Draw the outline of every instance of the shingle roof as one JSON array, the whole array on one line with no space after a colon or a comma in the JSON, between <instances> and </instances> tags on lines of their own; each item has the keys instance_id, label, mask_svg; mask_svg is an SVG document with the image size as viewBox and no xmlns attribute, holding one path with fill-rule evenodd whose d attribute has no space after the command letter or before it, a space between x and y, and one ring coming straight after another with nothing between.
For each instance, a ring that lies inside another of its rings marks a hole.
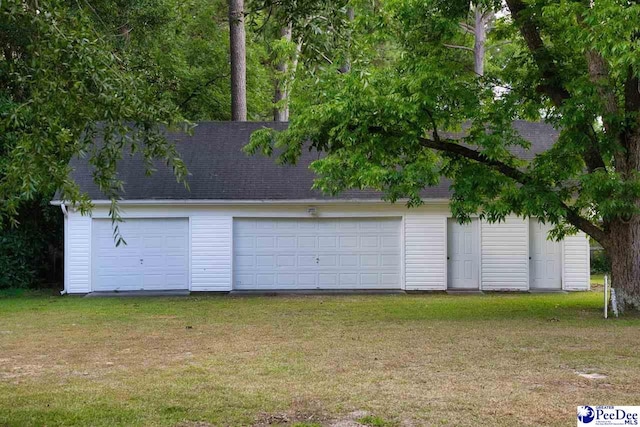
<instances>
[{"instance_id":1,"label":"shingle roof","mask_svg":"<svg viewBox=\"0 0 640 427\"><path fill-rule=\"evenodd\" d=\"M267 122L204 122L197 125L192 136L181 133L169 133L168 138L174 142L190 173L188 179L190 191L177 182L170 168L157 164L157 172L147 177L141 155L125 156L118 164L118 178L124 182L125 192L121 194L122 200L178 200L182 199L201 200L245 200L380 199L380 193L373 191L349 190L335 197L330 197L311 189L315 177L308 165L318 158L318 153L305 150L296 165L278 165L273 158L267 158L261 155L249 156L240 150L248 143L251 133L264 127L280 130L287 128L285 123ZM516 155L524 159L531 159L534 155L550 148L557 138L558 132L547 124L516 121L513 126L523 137L532 143L531 151L517 147L513 150ZM106 198L93 182L92 169L87 159L74 158L71 162L73 170L72 177L92 200L101 200ZM424 189L424 199L441 199L450 197L449 182L443 179L440 185Z\"/></svg>"}]
</instances>

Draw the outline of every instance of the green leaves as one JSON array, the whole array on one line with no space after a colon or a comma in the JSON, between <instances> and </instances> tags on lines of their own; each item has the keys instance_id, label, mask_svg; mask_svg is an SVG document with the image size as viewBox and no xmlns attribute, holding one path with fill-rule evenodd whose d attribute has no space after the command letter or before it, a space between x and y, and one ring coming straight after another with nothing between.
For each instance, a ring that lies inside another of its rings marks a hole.
<instances>
[{"instance_id":1,"label":"green leaves","mask_svg":"<svg viewBox=\"0 0 640 427\"><path fill-rule=\"evenodd\" d=\"M20 207L25 201L42 198L50 200L57 189L59 197L78 205L84 213L92 206L69 177L68 161L75 156L87 156L94 169L94 181L112 202L112 217L116 223L120 219L117 201L126 188L116 175L116 163L123 156L138 152L145 158L147 173L152 174L159 160L173 168L177 180L184 183L188 172L174 147L164 139L165 130L176 127L189 127L188 120L224 120L230 118L230 100L226 1L189 0L185 2L170 0L100 0L89 2L65 2L54 0L31 2L11 0L0 3L0 25L3 48L0 65L0 225L17 224ZM248 37L248 97L249 117L260 120L271 112L272 83L267 68L262 65L267 53L261 40Z\"/></svg>"},{"instance_id":2,"label":"green leaves","mask_svg":"<svg viewBox=\"0 0 640 427\"><path fill-rule=\"evenodd\" d=\"M3 28L20 27L14 32L25 39L8 39L4 58L0 63L3 102L0 118L0 201L0 223L16 223L19 206L25 201L52 194L58 188L60 198L79 205L84 212L90 208L89 202L69 178L68 162L73 156L88 153L95 168L94 179L107 198L115 202L123 189L115 174L115 165L125 149L140 149L147 159L165 158L176 171L177 179L183 181L187 171L174 148L162 135L162 126L173 126L183 120L175 107L157 100L144 75L130 69L102 38L97 37L92 22L82 10L72 10L54 2L40 5L47 13L21 1L3 2L0 14ZM93 145L93 138L100 136L102 145ZM119 216L114 203L114 219Z\"/></svg>"},{"instance_id":3,"label":"green leaves","mask_svg":"<svg viewBox=\"0 0 640 427\"><path fill-rule=\"evenodd\" d=\"M441 176L451 179L453 192L452 213L463 221L475 213L491 221L500 221L507 215L536 216L556 224L553 235L558 238L579 228L603 238L601 222L640 213L637 170L624 170L631 148L626 138L638 138L639 108L629 110L629 80L640 75L638 24L638 4L611 0L593 3L530 1L525 3L511 2L519 8L519 18L514 20L507 9L502 10L490 36L489 60L483 77L475 76L468 52L456 47L473 45L473 36L461 30L460 19L466 19L470 3L433 0L397 0L384 3L373 17L365 5L355 10L360 22L352 36L358 51L350 74L341 75L332 70L315 70L313 79L299 83L305 90L294 99L296 113L287 132L259 132L253 138L248 151L279 155L280 162L294 162L302 149L313 148L325 154L311 166L319 176L315 186L332 195L350 188L371 188L382 191L387 200L406 199L410 205L419 204L422 188L438 184ZM560 131L556 142L549 150L530 159L528 141L513 128L514 120L545 120ZM460 144L473 150L471 157L454 148ZM489 10L500 10L500 5L491 2L480 6Z\"/></svg>"}]
</instances>

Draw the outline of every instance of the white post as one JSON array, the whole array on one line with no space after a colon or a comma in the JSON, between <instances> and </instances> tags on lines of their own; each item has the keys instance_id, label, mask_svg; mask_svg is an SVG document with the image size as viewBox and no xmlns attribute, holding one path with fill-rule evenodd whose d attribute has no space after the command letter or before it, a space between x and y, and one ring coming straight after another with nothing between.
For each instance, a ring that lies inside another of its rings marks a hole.
<instances>
[{"instance_id":1,"label":"white post","mask_svg":"<svg viewBox=\"0 0 640 427\"><path fill-rule=\"evenodd\" d=\"M605 274L604 277L604 318L607 319L608 317L608 275Z\"/></svg>"}]
</instances>

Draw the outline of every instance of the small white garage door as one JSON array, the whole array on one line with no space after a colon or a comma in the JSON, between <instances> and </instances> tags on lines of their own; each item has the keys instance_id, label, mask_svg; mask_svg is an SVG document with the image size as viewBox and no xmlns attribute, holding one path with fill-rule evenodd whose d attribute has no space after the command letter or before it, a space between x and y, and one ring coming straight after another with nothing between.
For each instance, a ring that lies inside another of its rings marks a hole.
<instances>
[{"instance_id":1,"label":"small white garage door","mask_svg":"<svg viewBox=\"0 0 640 427\"><path fill-rule=\"evenodd\" d=\"M401 269L400 218L376 218L372 219L234 219L234 289L243 290L278 289L399 289L401 285Z\"/></svg>"},{"instance_id":2,"label":"small white garage door","mask_svg":"<svg viewBox=\"0 0 640 427\"><path fill-rule=\"evenodd\" d=\"M129 219L119 225L120 233L127 243L116 247L114 241L111 221L107 219L94 219L92 226L92 291L135 290L181 290L188 289L188 219L183 218L169 219Z\"/></svg>"}]
</instances>

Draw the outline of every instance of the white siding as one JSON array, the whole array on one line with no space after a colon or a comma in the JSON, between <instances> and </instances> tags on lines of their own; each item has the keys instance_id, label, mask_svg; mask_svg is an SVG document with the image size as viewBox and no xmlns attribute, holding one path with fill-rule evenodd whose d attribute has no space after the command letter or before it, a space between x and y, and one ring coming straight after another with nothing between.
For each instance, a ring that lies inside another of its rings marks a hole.
<instances>
[{"instance_id":1,"label":"white siding","mask_svg":"<svg viewBox=\"0 0 640 427\"><path fill-rule=\"evenodd\" d=\"M124 213L126 218L190 218L189 244L190 256L190 290L195 291L230 291L232 286L233 266L232 252L233 242L233 218L309 218L308 204L284 205L261 203L249 206L234 204L222 206L202 206L186 204L166 205L126 205ZM319 204L315 206L321 218L403 217L402 240L402 287L407 290L446 290L447 276L447 218L450 214L446 203L432 203L408 211L403 205L379 204L336 203L329 205ZM480 232L481 288L485 290L529 290L529 222L510 216L506 221L498 224L481 223ZM70 293L91 293L91 218L82 216L76 212L70 212L65 222L65 289ZM563 288L569 290L588 289L589 277L588 240L582 234L568 237L563 244ZM93 218L108 218L108 206L97 205L93 212Z\"/></svg>"},{"instance_id":2,"label":"white siding","mask_svg":"<svg viewBox=\"0 0 640 427\"><path fill-rule=\"evenodd\" d=\"M66 227L65 246L66 250L65 257L65 288L68 293L86 293L91 292L90 278L91 242L91 216L83 216L78 212L69 211L66 221Z\"/></svg>"},{"instance_id":3,"label":"white siding","mask_svg":"<svg viewBox=\"0 0 640 427\"><path fill-rule=\"evenodd\" d=\"M507 217L505 221L498 223L489 223L483 222L481 226L481 275L482 281L481 290L514 290L525 291L529 289L529 226L528 221L515 217Z\"/></svg>"},{"instance_id":4,"label":"white siding","mask_svg":"<svg viewBox=\"0 0 640 427\"><path fill-rule=\"evenodd\" d=\"M232 216L192 216L191 221L191 291L231 291L232 260L231 256L232 226Z\"/></svg>"},{"instance_id":5,"label":"white siding","mask_svg":"<svg viewBox=\"0 0 640 427\"><path fill-rule=\"evenodd\" d=\"M584 233L579 233L575 235L566 237L563 242L564 243L563 260L563 288L566 290L588 290L590 287L590 260L589 241Z\"/></svg>"},{"instance_id":6,"label":"white siding","mask_svg":"<svg viewBox=\"0 0 640 427\"><path fill-rule=\"evenodd\" d=\"M405 219L405 290L446 290L446 231L447 217L443 215L415 214L406 214Z\"/></svg>"}]
</instances>

